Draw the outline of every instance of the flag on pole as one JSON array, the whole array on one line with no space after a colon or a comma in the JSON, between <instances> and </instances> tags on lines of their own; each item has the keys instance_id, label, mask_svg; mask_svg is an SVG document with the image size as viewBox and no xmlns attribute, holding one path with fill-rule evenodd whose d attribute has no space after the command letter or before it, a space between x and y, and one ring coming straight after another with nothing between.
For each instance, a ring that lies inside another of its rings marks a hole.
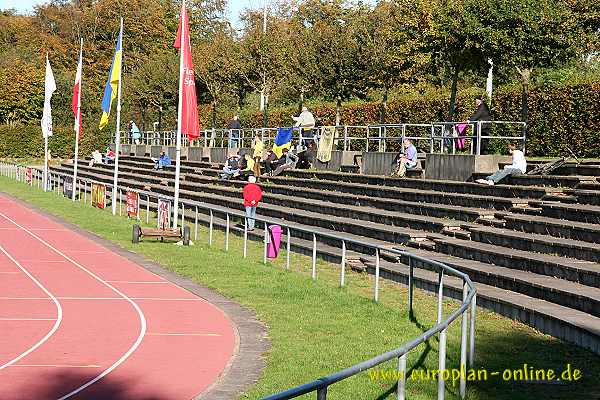
<instances>
[{"instance_id":1,"label":"flag on pole","mask_svg":"<svg viewBox=\"0 0 600 400\"><path fill-rule=\"evenodd\" d=\"M197 109L197 102L195 84L195 78L191 52L188 18L187 11L183 3L178 30L176 39L172 47L178 48L182 54L183 73L182 94L181 92L182 100L181 105L182 109L181 118L181 133L187 136L188 140L192 141L200 136Z\"/></svg>"},{"instance_id":2,"label":"flag on pole","mask_svg":"<svg viewBox=\"0 0 600 400\"><path fill-rule=\"evenodd\" d=\"M52 127L51 104L51 99L52 95L56 89L56 85L53 73L49 62L48 55L46 55L46 61L45 84L45 92L43 114L41 122L43 137L47 137L52 136Z\"/></svg>"},{"instance_id":3,"label":"flag on pole","mask_svg":"<svg viewBox=\"0 0 600 400\"><path fill-rule=\"evenodd\" d=\"M113 100L117 97L117 90L120 79L121 71L121 67L122 47L121 43L122 39L122 31L121 29L117 42L112 64L110 70L108 79L106 83L105 89L102 102L102 111L103 111L99 127L101 129L107 125Z\"/></svg>"},{"instance_id":4,"label":"flag on pole","mask_svg":"<svg viewBox=\"0 0 600 400\"><path fill-rule=\"evenodd\" d=\"M82 64L82 50L80 50L80 54L78 66L76 74L73 94L72 99L72 109L75 118L74 127L75 132L81 137L82 135L82 129L81 106L81 100L80 96L81 90Z\"/></svg>"}]
</instances>

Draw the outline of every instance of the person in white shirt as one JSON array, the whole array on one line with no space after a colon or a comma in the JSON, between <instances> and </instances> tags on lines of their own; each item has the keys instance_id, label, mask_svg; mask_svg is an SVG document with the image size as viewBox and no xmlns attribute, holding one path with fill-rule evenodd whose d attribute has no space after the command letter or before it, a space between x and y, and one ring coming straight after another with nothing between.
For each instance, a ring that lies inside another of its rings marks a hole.
<instances>
[{"instance_id":1,"label":"person in white shirt","mask_svg":"<svg viewBox=\"0 0 600 400\"><path fill-rule=\"evenodd\" d=\"M317 144L317 139L314 134L313 130L315 126L316 121L312 113L308 109L307 107L302 107L302 111L298 117L291 116L295 123L294 127L299 127L302 138L300 142L302 146L306 146L305 139L311 139L315 141L315 144Z\"/></svg>"},{"instance_id":2,"label":"person in white shirt","mask_svg":"<svg viewBox=\"0 0 600 400\"><path fill-rule=\"evenodd\" d=\"M503 179L509 176L514 175L518 175L526 173L527 163L523 152L517 148L517 146L514 142L508 145L509 152L512 156L512 164L504 167L504 169L500 170L484 179L479 179L475 182L479 183L489 185L491 186L499 182Z\"/></svg>"}]
</instances>

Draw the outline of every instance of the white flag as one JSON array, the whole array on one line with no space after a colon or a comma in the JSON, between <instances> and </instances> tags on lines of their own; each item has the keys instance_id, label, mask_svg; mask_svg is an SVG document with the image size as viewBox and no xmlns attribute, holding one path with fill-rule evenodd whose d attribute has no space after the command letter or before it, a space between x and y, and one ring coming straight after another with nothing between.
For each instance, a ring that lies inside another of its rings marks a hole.
<instances>
[{"instance_id":1,"label":"white flag","mask_svg":"<svg viewBox=\"0 0 600 400\"><path fill-rule=\"evenodd\" d=\"M52 127L51 104L51 98L53 93L56 89L56 85L52 70L47 55L46 56L46 62L45 85L45 93L43 115L41 122L43 137L47 137L52 136Z\"/></svg>"}]
</instances>

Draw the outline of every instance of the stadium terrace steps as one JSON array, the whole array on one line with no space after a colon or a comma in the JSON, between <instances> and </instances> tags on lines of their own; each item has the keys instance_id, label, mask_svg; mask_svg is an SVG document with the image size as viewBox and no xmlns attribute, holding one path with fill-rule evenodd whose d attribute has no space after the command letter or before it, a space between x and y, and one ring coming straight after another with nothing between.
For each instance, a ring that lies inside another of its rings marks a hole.
<instances>
[{"instance_id":1,"label":"stadium terrace steps","mask_svg":"<svg viewBox=\"0 0 600 400\"><path fill-rule=\"evenodd\" d=\"M584 204L591 205L600 206L600 191L594 190L566 189L565 193L572 196L576 198L578 204Z\"/></svg>"},{"instance_id":2,"label":"stadium terrace steps","mask_svg":"<svg viewBox=\"0 0 600 400\"><path fill-rule=\"evenodd\" d=\"M542 331L600 353L600 265L596 264L600 253L600 227L589 223L565 220L564 216L576 219L594 217L596 209L563 201L577 201L580 189L564 189L499 185L492 188L470 183L378 177L364 177L360 175L309 171L289 171L285 175L269 178L263 183L264 199L259 213L273 223L284 223L304 228L307 232L293 231L292 250L312 255L312 232L342 233L355 239L406 250L408 246L415 246L410 252L446 263L468 273L478 287L478 304L528 324ZM241 192L244 181L219 181L217 177L221 167L217 164L185 161L181 184L181 198L198 201L239 215L242 211ZM120 183L136 189L145 189L160 194L173 194L174 167L155 172L152 160L136 157L122 157ZM382 251L381 276L405 284L409 275L406 261ZM337 239L320 237L317 251L320 257L336 263L341 259L341 245ZM113 165L81 165L79 175L112 184ZM415 269L415 284L427 290L437 291L437 272ZM361 245L348 244L348 250L361 254L370 273L374 273L372 250ZM463 290L457 279L446 277L446 293L459 299ZM225 229L224 215L215 212L213 219L214 226ZM198 223L209 225L208 211L199 209ZM230 232L243 235L243 228L232 225L243 218L233 217ZM72 173L72 165L65 164L53 170L68 174ZM263 232L258 229L247 235L254 240L263 240ZM188 210L187 219L194 217L193 210ZM284 234L282 248L286 242Z\"/></svg>"},{"instance_id":3,"label":"stadium terrace steps","mask_svg":"<svg viewBox=\"0 0 600 400\"><path fill-rule=\"evenodd\" d=\"M569 258L595 262L600 263L600 244L588 243L577 240L558 238L546 235L519 232L507 229L488 227L477 227L472 226L464 228L470 232L470 239L477 242L492 244L499 246L531 252L547 254L553 254ZM598 271L600 274L600 267Z\"/></svg>"},{"instance_id":4,"label":"stadium terrace steps","mask_svg":"<svg viewBox=\"0 0 600 400\"><path fill-rule=\"evenodd\" d=\"M487 264L491 264L515 270L527 271L535 274L559 278L565 281L575 282L600 289L600 264L590 261L572 259L552 255L529 252L522 250L512 249L487 243L446 237L429 237L435 244L435 251L464 259L479 261Z\"/></svg>"},{"instance_id":5,"label":"stadium terrace steps","mask_svg":"<svg viewBox=\"0 0 600 400\"><path fill-rule=\"evenodd\" d=\"M297 170L283 172L285 176L308 179L315 178L322 181L344 182L410 189L433 191L502 197L539 199L553 190L552 189L539 187L529 187L525 188L517 186L501 185L497 185L493 187L483 186L476 183L464 182L444 181L428 179L406 179L394 177L389 177L336 172Z\"/></svg>"},{"instance_id":6,"label":"stadium terrace steps","mask_svg":"<svg viewBox=\"0 0 600 400\"><path fill-rule=\"evenodd\" d=\"M593 224L571 221L540 216L516 215L517 214L507 215L505 214L501 216L496 216L504 220L504 226L508 229L529 233L534 233L562 238L585 241L591 243L600 243L600 226Z\"/></svg>"},{"instance_id":7,"label":"stadium terrace steps","mask_svg":"<svg viewBox=\"0 0 600 400\"><path fill-rule=\"evenodd\" d=\"M587 184L596 182L596 177L580 176L569 176L547 175L514 175L505 178L502 182L502 185L515 185L529 187L529 186L538 187L549 187L576 188L582 184ZM490 174L482 174L478 173L473 175L473 180L480 179L484 179Z\"/></svg>"},{"instance_id":8,"label":"stadium terrace steps","mask_svg":"<svg viewBox=\"0 0 600 400\"><path fill-rule=\"evenodd\" d=\"M543 216L568 220L573 221L595 224L600 224L600 206L573 204L568 204L546 203L545 202L539 205ZM598 194L600 197L600 192Z\"/></svg>"}]
</instances>

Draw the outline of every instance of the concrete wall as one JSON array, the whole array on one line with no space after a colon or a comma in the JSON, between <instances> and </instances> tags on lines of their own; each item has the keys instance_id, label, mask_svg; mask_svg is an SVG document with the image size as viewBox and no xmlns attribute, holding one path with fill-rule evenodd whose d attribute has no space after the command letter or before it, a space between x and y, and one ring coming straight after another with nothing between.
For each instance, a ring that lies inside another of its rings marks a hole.
<instances>
[{"instance_id":1,"label":"concrete wall","mask_svg":"<svg viewBox=\"0 0 600 400\"><path fill-rule=\"evenodd\" d=\"M204 153L204 148L202 147L190 147L188 150L188 159L192 161L202 161L202 160Z\"/></svg>"},{"instance_id":2,"label":"concrete wall","mask_svg":"<svg viewBox=\"0 0 600 400\"><path fill-rule=\"evenodd\" d=\"M157 158L160 156L160 152L163 151L163 146L157 145L152 145L150 148L150 156L153 158Z\"/></svg>"},{"instance_id":3,"label":"concrete wall","mask_svg":"<svg viewBox=\"0 0 600 400\"><path fill-rule=\"evenodd\" d=\"M170 160L175 160L176 158L176 147L174 146L170 146L166 148L167 155L172 159ZM187 159L189 147L182 147L181 150L180 157L181 155L182 159Z\"/></svg>"},{"instance_id":4,"label":"concrete wall","mask_svg":"<svg viewBox=\"0 0 600 400\"><path fill-rule=\"evenodd\" d=\"M130 155L132 146L128 144L121 144L121 153L124 155Z\"/></svg>"},{"instance_id":5,"label":"concrete wall","mask_svg":"<svg viewBox=\"0 0 600 400\"><path fill-rule=\"evenodd\" d=\"M136 156L142 157L150 153L150 146L142 145L133 145L132 148L132 153Z\"/></svg>"},{"instance_id":6,"label":"concrete wall","mask_svg":"<svg viewBox=\"0 0 600 400\"><path fill-rule=\"evenodd\" d=\"M362 152L362 173L368 175L390 175L392 172L394 167L393 162L398 152Z\"/></svg>"},{"instance_id":7,"label":"concrete wall","mask_svg":"<svg viewBox=\"0 0 600 400\"><path fill-rule=\"evenodd\" d=\"M506 160L507 156L489 155L460 155L438 154L427 154L425 174L425 178L430 179L465 181L469 180L474 173L491 174L497 171L499 162Z\"/></svg>"}]
</instances>

